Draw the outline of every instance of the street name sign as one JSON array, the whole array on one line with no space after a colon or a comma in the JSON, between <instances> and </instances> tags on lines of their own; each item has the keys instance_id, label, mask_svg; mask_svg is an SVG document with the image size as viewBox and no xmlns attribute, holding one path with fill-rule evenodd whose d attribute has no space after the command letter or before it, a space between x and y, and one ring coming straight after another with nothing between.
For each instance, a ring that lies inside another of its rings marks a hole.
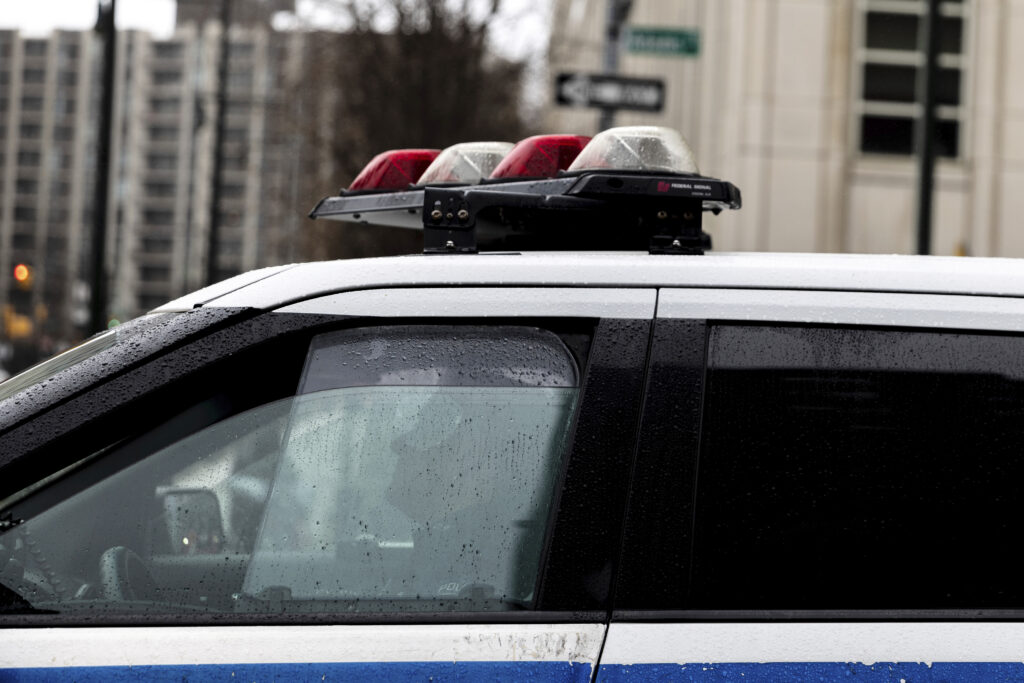
<instances>
[{"instance_id":1,"label":"street name sign","mask_svg":"<svg viewBox=\"0 0 1024 683\"><path fill-rule=\"evenodd\" d=\"M656 27L628 27L626 41L627 50L632 53L640 53L667 56L698 56L700 51L700 38L698 29Z\"/></svg>"},{"instance_id":2,"label":"street name sign","mask_svg":"<svg viewBox=\"0 0 1024 683\"><path fill-rule=\"evenodd\" d=\"M657 79L632 78L615 75L575 73L560 73L556 80L556 94L558 104L579 107L595 107L613 109L628 109L655 112L662 111L664 104L664 81Z\"/></svg>"}]
</instances>

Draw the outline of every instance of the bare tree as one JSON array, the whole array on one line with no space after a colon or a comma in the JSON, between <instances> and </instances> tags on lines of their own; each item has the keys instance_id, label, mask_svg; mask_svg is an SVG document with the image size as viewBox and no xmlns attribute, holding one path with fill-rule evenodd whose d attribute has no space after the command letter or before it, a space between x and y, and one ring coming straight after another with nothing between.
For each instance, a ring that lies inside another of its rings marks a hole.
<instances>
[{"instance_id":1,"label":"bare tree","mask_svg":"<svg viewBox=\"0 0 1024 683\"><path fill-rule=\"evenodd\" d=\"M524 64L499 58L488 49L488 32L499 10L499 0L484 3L446 0L335 0L330 4L351 27L345 32L317 32L308 35L304 63L307 67L295 87L293 106L307 152L302 159L302 183L311 202L348 184L366 162L375 154L388 149L416 147L441 148L457 142L476 140L517 140L526 133L519 106ZM400 230L390 231L328 221L316 221L303 226L302 255L308 258L350 257L407 252L417 249L421 239L417 233Z\"/></svg>"}]
</instances>

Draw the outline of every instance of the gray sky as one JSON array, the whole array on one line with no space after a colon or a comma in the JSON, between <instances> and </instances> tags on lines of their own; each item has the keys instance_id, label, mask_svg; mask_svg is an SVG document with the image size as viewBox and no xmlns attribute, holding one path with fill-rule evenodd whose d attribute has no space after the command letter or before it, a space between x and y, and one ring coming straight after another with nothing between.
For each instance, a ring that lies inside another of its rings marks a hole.
<instances>
[{"instance_id":1,"label":"gray sky","mask_svg":"<svg viewBox=\"0 0 1024 683\"><path fill-rule=\"evenodd\" d=\"M45 35L55 29L83 30L93 27L97 16L97 0L0 0L0 28L14 28L26 34ZM506 56L519 59L537 56L546 46L548 14L551 0L504 0L502 17L493 36L495 47ZM117 13L116 22L119 29L132 28L146 30L157 36L166 37L173 31L175 0L117 0ZM285 28L296 23L320 25L324 15L317 11L318 0L297 0L298 22L282 16L279 28Z\"/></svg>"},{"instance_id":2,"label":"gray sky","mask_svg":"<svg viewBox=\"0 0 1024 683\"><path fill-rule=\"evenodd\" d=\"M93 27L96 20L98 3L92 0L0 0L0 28L14 28L26 34L44 35L55 29L79 30ZM159 35L169 35L173 29L175 0L118 0L116 21L119 28L135 28L144 29Z\"/></svg>"}]
</instances>

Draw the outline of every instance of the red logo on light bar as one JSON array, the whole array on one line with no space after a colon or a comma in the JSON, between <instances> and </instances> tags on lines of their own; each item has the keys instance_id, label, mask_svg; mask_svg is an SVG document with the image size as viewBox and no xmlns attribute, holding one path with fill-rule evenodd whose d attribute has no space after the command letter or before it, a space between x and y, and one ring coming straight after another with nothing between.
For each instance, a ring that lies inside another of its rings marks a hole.
<instances>
[{"instance_id":1,"label":"red logo on light bar","mask_svg":"<svg viewBox=\"0 0 1024 683\"><path fill-rule=\"evenodd\" d=\"M668 182L659 181L657 184L657 192L668 192L670 188L670 183Z\"/></svg>"}]
</instances>

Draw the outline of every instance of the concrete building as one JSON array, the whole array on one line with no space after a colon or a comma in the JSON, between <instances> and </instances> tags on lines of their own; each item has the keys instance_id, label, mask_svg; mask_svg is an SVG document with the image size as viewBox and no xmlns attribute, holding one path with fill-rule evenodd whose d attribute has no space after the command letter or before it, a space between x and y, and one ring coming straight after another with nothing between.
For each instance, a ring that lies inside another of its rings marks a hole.
<instances>
[{"instance_id":1,"label":"concrete building","mask_svg":"<svg viewBox=\"0 0 1024 683\"><path fill-rule=\"evenodd\" d=\"M123 33L117 81L121 89L116 99L114 128L120 133L114 152L119 164L117 189L113 198L118 210L112 221L114 275L112 311L117 315L130 316L204 285L212 195L216 109L216 78L221 29L217 23L189 24L179 27L172 39L155 41L143 33ZM281 96L275 84L288 60L288 37L263 28L231 28L222 185L219 210L220 238L217 279L293 258L288 221L275 222L266 205L273 200L288 201L268 188L281 186L291 172L291 157L278 148L289 141L274 133Z\"/></svg>"},{"instance_id":2,"label":"concrete building","mask_svg":"<svg viewBox=\"0 0 1024 683\"><path fill-rule=\"evenodd\" d=\"M620 74L664 78L667 103L661 114L618 112L616 124L656 124L679 128L695 149L703 173L731 180L743 190L744 209L709 221L715 248L812 251L913 252L915 248L916 165L912 157L914 123L921 111L914 101L914 81L923 57L916 39L925 0L635 0L628 24L641 29L683 30L698 42L698 54L654 54L643 40L624 40ZM1024 232L1017 224L1024 210L1024 136L1024 66L1024 3L1019 0L942 0L938 148L932 253L1024 256ZM550 55L550 72L600 72L606 0L555 0ZM595 132L598 114L594 111L551 106L545 125L551 131Z\"/></svg>"},{"instance_id":3,"label":"concrete building","mask_svg":"<svg viewBox=\"0 0 1024 683\"><path fill-rule=\"evenodd\" d=\"M204 284L212 182L220 24L187 21L166 41L133 31L118 33L108 246L110 317L123 320ZM47 38L25 38L14 31L0 32L0 274L0 303L12 302L14 264L27 263L34 273L31 288L34 341L47 352L46 341L70 341L81 337L86 323L93 188L102 42L91 32L58 32ZM299 223L284 210L298 161L281 110L285 105L281 83L302 35L279 34L259 23L231 28L223 171L219 212L221 224L218 273L221 278L253 268L295 259L291 232ZM11 338L8 330L2 330L0 340Z\"/></svg>"},{"instance_id":4,"label":"concrete building","mask_svg":"<svg viewBox=\"0 0 1024 683\"><path fill-rule=\"evenodd\" d=\"M12 31L0 31L0 274L0 302L12 301L12 268L20 262L32 268L31 312L43 334L58 338L74 336L77 326L85 322L75 308L85 300L81 289L88 252L83 246L90 225L93 188L97 66L97 44L91 32L57 32L48 39L24 38Z\"/></svg>"}]
</instances>

